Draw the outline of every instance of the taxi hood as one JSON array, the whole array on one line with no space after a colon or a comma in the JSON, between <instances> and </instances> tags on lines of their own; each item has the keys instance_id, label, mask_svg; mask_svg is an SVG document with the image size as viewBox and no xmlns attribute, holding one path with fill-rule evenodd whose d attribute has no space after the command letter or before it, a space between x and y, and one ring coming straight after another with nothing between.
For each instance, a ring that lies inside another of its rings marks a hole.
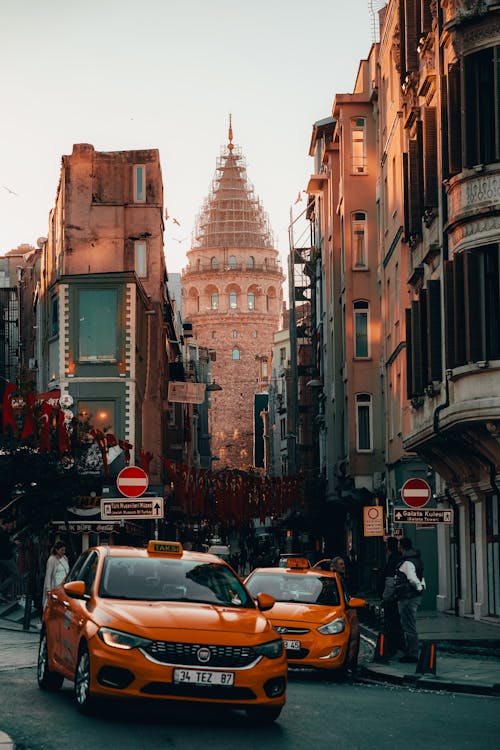
<instances>
[{"instance_id":1,"label":"taxi hood","mask_svg":"<svg viewBox=\"0 0 500 750\"><path fill-rule=\"evenodd\" d=\"M296 621L297 626L304 622L313 623L320 626L336 618L344 616L344 611L342 607L336 607L320 605L313 605L305 603L291 602L276 602L274 606L266 614L273 623L285 621Z\"/></svg>"},{"instance_id":2,"label":"taxi hood","mask_svg":"<svg viewBox=\"0 0 500 750\"><path fill-rule=\"evenodd\" d=\"M184 630L187 637L191 631L231 632L248 635L274 632L266 616L256 609L249 609L190 602L140 601L126 602L101 600L94 613L94 619L98 625L126 629L131 626L134 633L145 637L160 638L159 633L150 631Z\"/></svg>"}]
</instances>

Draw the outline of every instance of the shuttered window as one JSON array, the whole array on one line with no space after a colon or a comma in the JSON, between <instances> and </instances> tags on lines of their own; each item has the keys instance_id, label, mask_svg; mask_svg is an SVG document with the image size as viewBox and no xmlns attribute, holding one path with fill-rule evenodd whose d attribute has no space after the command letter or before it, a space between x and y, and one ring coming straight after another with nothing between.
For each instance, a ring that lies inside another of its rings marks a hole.
<instances>
[{"instance_id":1,"label":"shuttered window","mask_svg":"<svg viewBox=\"0 0 500 750\"><path fill-rule=\"evenodd\" d=\"M406 378L407 398L410 399L413 397L413 377L412 354L412 344L411 313L411 309L407 308L405 311L405 326L406 330L405 334L406 340Z\"/></svg>"},{"instance_id":2,"label":"shuttered window","mask_svg":"<svg viewBox=\"0 0 500 750\"><path fill-rule=\"evenodd\" d=\"M405 21L405 63L407 72L418 71L418 54L417 49L420 36L420 29L421 25L420 14L420 0L406 0Z\"/></svg>"},{"instance_id":3,"label":"shuttered window","mask_svg":"<svg viewBox=\"0 0 500 750\"><path fill-rule=\"evenodd\" d=\"M437 167L437 119L435 107L427 107L423 113L423 140L424 156L423 160L424 180L424 208L427 209L438 206L438 190Z\"/></svg>"},{"instance_id":4,"label":"shuttered window","mask_svg":"<svg viewBox=\"0 0 500 750\"><path fill-rule=\"evenodd\" d=\"M428 300L427 309L427 345L428 367L428 375L429 381L441 381L442 377L442 356L441 347L442 345L441 304L440 280L429 280L427 283L427 296Z\"/></svg>"},{"instance_id":5,"label":"shuttered window","mask_svg":"<svg viewBox=\"0 0 500 750\"><path fill-rule=\"evenodd\" d=\"M452 369L455 365L455 357L454 334L455 327L454 306L454 288L453 261L448 260L444 262L444 296L445 324L444 328L445 332L445 365L447 369Z\"/></svg>"},{"instance_id":6,"label":"shuttered window","mask_svg":"<svg viewBox=\"0 0 500 750\"><path fill-rule=\"evenodd\" d=\"M423 202L422 197L422 187L423 183L422 176L421 143L418 139L409 142L409 188L408 192L409 202L409 229L410 235L420 237L422 232L421 219L423 212L422 206Z\"/></svg>"},{"instance_id":7,"label":"shuttered window","mask_svg":"<svg viewBox=\"0 0 500 750\"><path fill-rule=\"evenodd\" d=\"M464 285L463 254L459 254L454 257L453 264L453 272L454 281L453 285L454 291L454 319L455 323L454 334L455 366L465 365L466 361L465 336L465 322Z\"/></svg>"},{"instance_id":8,"label":"shuttered window","mask_svg":"<svg viewBox=\"0 0 500 750\"><path fill-rule=\"evenodd\" d=\"M500 78L500 47L491 47L464 57L464 81L466 166L470 168L480 164L487 164L500 160Z\"/></svg>"},{"instance_id":9,"label":"shuttered window","mask_svg":"<svg viewBox=\"0 0 500 750\"><path fill-rule=\"evenodd\" d=\"M448 166L450 175L456 174L462 171L462 135L461 112L460 73L459 63L454 63L448 67L447 86L447 97L448 145Z\"/></svg>"}]
</instances>

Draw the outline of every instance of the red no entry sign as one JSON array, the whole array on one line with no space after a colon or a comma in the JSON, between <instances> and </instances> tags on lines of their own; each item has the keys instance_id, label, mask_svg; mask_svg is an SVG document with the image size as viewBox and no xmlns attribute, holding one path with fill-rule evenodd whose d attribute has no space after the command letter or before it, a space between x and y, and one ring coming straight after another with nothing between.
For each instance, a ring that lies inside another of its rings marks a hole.
<instances>
[{"instance_id":1,"label":"red no entry sign","mask_svg":"<svg viewBox=\"0 0 500 750\"><path fill-rule=\"evenodd\" d=\"M134 466L129 466L121 470L117 477L117 488L125 497L139 497L144 493L148 486L149 482L149 478L147 474L142 468Z\"/></svg>"},{"instance_id":2,"label":"red no entry sign","mask_svg":"<svg viewBox=\"0 0 500 750\"><path fill-rule=\"evenodd\" d=\"M404 503L411 508L421 508L427 504L431 496L431 488L425 480L420 478L411 478L405 482L401 490L401 496Z\"/></svg>"}]
</instances>

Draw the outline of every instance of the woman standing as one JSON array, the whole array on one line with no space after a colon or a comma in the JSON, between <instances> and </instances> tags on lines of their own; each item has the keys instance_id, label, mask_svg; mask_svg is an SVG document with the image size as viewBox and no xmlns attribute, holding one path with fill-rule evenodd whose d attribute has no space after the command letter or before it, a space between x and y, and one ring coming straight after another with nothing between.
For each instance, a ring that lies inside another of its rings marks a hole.
<instances>
[{"instance_id":1,"label":"woman standing","mask_svg":"<svg viewBox=\"0 0 500 750\"><path fill-rule=\"evenodd\" d=\"M53 546L47 562L43 591L43 600L42 607L45 608L48 592L62 583L66 577L69 571L69 562L66 556L66 546L64 542L58 541Z\"/></svg>"}]
</instances>

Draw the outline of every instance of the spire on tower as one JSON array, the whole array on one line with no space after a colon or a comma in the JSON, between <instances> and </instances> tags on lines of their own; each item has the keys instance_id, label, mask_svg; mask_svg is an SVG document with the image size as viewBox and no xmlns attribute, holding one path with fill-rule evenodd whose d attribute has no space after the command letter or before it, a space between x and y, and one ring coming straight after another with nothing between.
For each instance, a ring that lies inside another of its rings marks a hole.
<instances>
[{"instance_id":1,"label":"spire on tower","mask_svg":"<svg viewBox=\"0 0 500 750\"><path fill-rule=\"evenodd\" d=\"M228 140L229 138L228 150L231 151L235 148L232 142L233 138L232 123L232 116L230 112L229 117L229 123Z\"/></svg>"}]
</instances>

